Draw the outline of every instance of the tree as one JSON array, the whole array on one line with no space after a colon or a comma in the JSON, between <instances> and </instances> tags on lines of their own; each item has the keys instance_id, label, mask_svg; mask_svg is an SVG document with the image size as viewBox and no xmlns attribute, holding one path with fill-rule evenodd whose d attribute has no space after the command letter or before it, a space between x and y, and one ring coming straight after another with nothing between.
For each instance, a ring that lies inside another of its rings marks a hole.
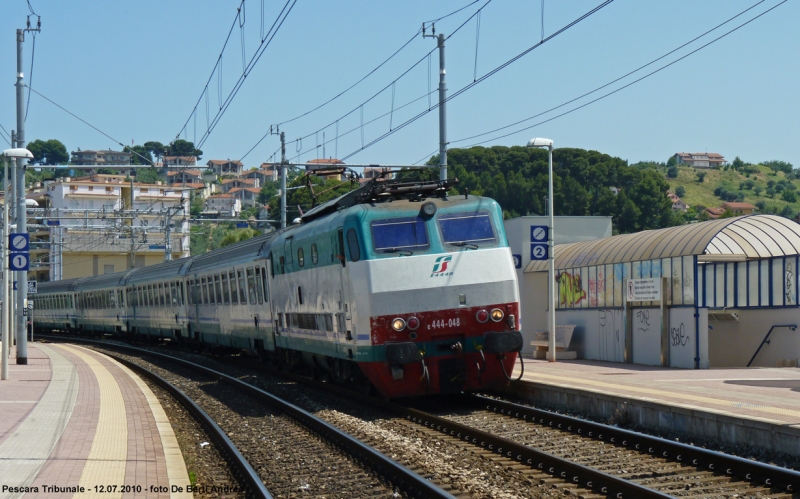
<instances>
[{"instance_id":1,"label":"tree","mask_svg":"<svg viewBox=\"0 0 800 499\"><path fill-rule=\"evenodd\" d=\"M775 172L782 171L787 174L792 172L793 168L793 164L783 161L774 160L770 161L766 161L761 163L768 167Z\"/></svg>"},{"instance_id":2,"label":"tree","mask_svg":"<svg viewBox=\"0 0 800 499\"><path fill-rule=\"evenodd\" d=\"M142 168L136 170L136 178L137 182L153 184L157 182L159 179L157 171L155 168Z\"/></svg>"},{"instance_id":3,"label":"tree","mask_svg":"<svg viewBox=\"0 0 800 499\"><path fill-rule=\"evenodd\" d=\"M679 173L679 171L678 167L673 165L668 168L667 173L667 177L672 178L677 178Z\"/></svg>"},{"instance_id":4,"label":"tree","mask_svg":"<svg viewBox=\"0 0 800 499\"><path fill-rule=\"evenodd\" d=\"M182 139L178 139L167 146L167 155L172 156L195 156L199 161L203 153L201 150L195 148L193 142L186 141Z\"/></svg>"},{"instance_id":5,"label":"tree","mask_svg":"<svg viewBox=\"0 0 800 499\"><path fill-rule=\"evenodd\" d=\"M29 143L26 148L33 154L32 164L45 165L50 165L67 164L69 160L69 155L66 148L63 143L55 139L45 141L37 139Z\"/></svg>"},{"instance_id":6,"label":"tree","mask_svg":"<svg viewBox=\"0 0 800 499\"><path fill-rule=\"evenodd\" d=\"M761 195L759 194L764 190L759 186L754 186L753 190L755 195L757 196Z\"/></svg>"},{"instance_id":7,"label":"tree","mask_svg":"<svg viewBox=\"0 0 800 499\"><path fill-rule=\"evenodd\" d=\"M745 166L745 164L737 155L731 164L731 165L734 169L738 169L744 166Z\"/></svg>"},{"instance_id":8,"label":"tree","mask_svg":"<svg viewBox=\"0 0 800 499\"><path fill-rule=\"evenodd\" d=\"M795 214L791 207L787 205L780 211L779 215L790 219L795 217Z\"/></svg>"},{"instance_id":9,"label":"tree","mask_svg":"<svg viewBox=\"0 0 800 499\"><path fill-rule=\"evenodd\" d=\"M756 202L755 205L758 210L762 212L765 210L766 206L766 202L764 200L760 200Z\"/></svg>"},{"instance_id":10,"label":"tree","mask_svg":"<svg viewBox=\"0 0 800 499\"><path fill-rule=\"evenodd\" d=\"M154 157L160 160L164 154L165 148L163 144L159 142L155 141L149 141L144 143L143 147Z\"/></svg>"},{"instance_id":11,"label":"tree","mask_svg":"<svg viewBox=\"0 0 800 499\"><path fill-rule=\"evenodd\" d=\"M677 186L675 190L675 194L679 197L681 197L685 196L685 190L684 186Z\"/></svg>"},{"instance_id":12,"label":"tree","mask_svg":"<svg viewBox=\"0 0 800 499\"><path fill-rule=\"evenodd\" d=\"M787 189L782 192L782 196L783 200L789 203L793 203L797 201L797 195L795 191Z\"/></svg>"},{"instance_id":13,"label":"tree","mask_svg":"<svg viewBox=\"0 0 800 499\"><path fill-rule=\"evenodd\" d=\"M131 164L136 165L153 165L153 159L151 151L142 145L136 145L131 147L125 146L123 150L132 154L131 159Z\"/></svg>"},{"instance_id":14,"label":"tree","mask_svg":"<svg viewBox=\"0 0 800 499\"><path fill-rule=\"evenodd\" d=\"M707 174L706 172L697 172L696 174L697 180L699 183L703 183L705 178Z\"/></svg>"},{"instance_id":15,"label":"tree","mask_svg":"<svg viewBox=\"0 0 800 499\"><path fill-rule=\"evenodd\" d=\"M766 192L765 192L768 197L773 198L775 197L776 192L774 188L767 188Z\"/></svg>"},{"instance_id":16,"label":"tree","mask_svg":"<svg viewBox=\"0 0 800 499\"><path fill-rule=\"evenodd\" d=\"M275 182L267 181L261 188L258 198L258 202L262 204L269 204L272 198L276 196L278 192L278 189Z\"/></svg>"},{"instance_id":17,"label":"tree","mask_svg":"<svg viewBox=\"0 0 800 499\"><path fill-rule=\"evenodd\" d=\"M668 168L673 167L677 165L677 160L675 156L671 156L667 161L666 165Z\"/></svg>"}]
</instances>

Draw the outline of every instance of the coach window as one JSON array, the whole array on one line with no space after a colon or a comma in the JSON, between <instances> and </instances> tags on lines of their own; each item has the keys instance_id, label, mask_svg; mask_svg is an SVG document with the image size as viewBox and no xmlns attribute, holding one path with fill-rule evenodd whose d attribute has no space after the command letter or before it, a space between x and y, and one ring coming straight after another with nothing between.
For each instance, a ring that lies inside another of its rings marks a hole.
<instances>
[{"instance_id":1,"label":"coach window","mask_svg":"<svg viewBox=\"0 0 800 499\"><path fill-rule=\"evenodd\" d=\"M255 269L255 287L258 300L258 303L261 304L263 303L263 287L261 281L261 268L257 266Z\"/></svg>"},{"instance_id":2,"label":"coach window","mask_svg":"<svg viewBox=\"0 0 800 499\"><path fill-rule=\"evenodd\" d=\"M185 293L184 288L185 284L183 283L186 281L180 281L176 284L178 295L178 302L179 306L183 306L185 304L184 299Z\"/></svg>"},{"instance_id":3,"label":"coach window","mask_svg":"<svg viewBox=\"0 0 800 499\"><path fill-rule=\"evenodd\" d=\"M171 294L172 298L172 307L176 307L179 305L178 298L178 294L177 285L175 282L171 282L170 285Z\"/></svg>"},{"instance_id":4,"label":"coach window","mask_svg":"<svg viewBox=\"0 0 800 499\"><path fill-rule=\"evenodd\" d=\"M208 304L207 287L206 279L205 277L201 277L200 282L200 289L202 298L199 303L206 305Z\"/></svg>"},{"instance_id":5,"label":"coach window","mask_svg":"<svg viewBox=\"0 0 800 499\"><path fill-rule=\"evenodd\" d=\"M247 278L248 288L250 300L250 304L256 304L257 297L255 281L254 268L247 268Z\"/></svg>"},{"instance_id":6,"label":"coach window","mask_svg":"<svg viewBox=\"0 0 800 499\"><path fill-rule=\"evenodd\" d=\"M164 289L164 284L159 282L158 286L159 302L159 306L163 308L166 304L166 293Z\"/></svg>"},{"instance_id":7,"label":"coach window","mask_svg":"<svg viewBox=\"0 0 800 499\"><path fill-rule=\"evenodd\" d=\"M262 282L264 298L264 301L267 302L269 301L268 289L267 280L267 271L266 267L262 267Z\"/></svg>"},{"instance_id":8,"label":"coach window","mask_svg":"<svg viewBox=\"0 0 800 499\"><path fill-rule=\"evenodd\" d=\"M223 303L227 305L230 303L229 285L227 273L221 273L221 279L223 299Z\"/></svg>"},{"instance_id":9,"label":"coach window","mask_svg":"<svg viewBox=\"0 0 800 499\"><path fill-rule=\"evenodd\" d=\"M143 286L143 292L145 299L145 306L149 307L149 308L153 307L153 291L152 286L153 285L149 284L145 286Z\"/></svg>"},{"instance_id":10,"label":"coach window","mask_svg":"<svg viewBox=\"0 0 800 499\"><path fill-rule=\"evenodd\" d=\"M108 308L116 308L116 301L115 292L112 290L108 292Z\"/></svg>"},{"instance_id":11,"label":"coach window","mask_svg":"<svg viewBox=\"0 0 800 499\"><path fill-rule=\"evenodd\" d=\"M237 273L238 277L239 289L239 294L240 304L245 305L247 304L247 293L244 275L243 270L238 270Z\"/></svg>"},{"instance_id":12,"label":"coach window","mask_svg":"<svg viewBox=\"0 0 800 499\"><path fill-rule=\"evenodd\" d=\"M219 274L215 274L214 277L215 289L216 299L215 303L218 304L222 304L223 302L222 293Z\"/></svg>"},{"instance_id":13,"label":"coach window","mask_svg":"<svg viewBox=\"0 0 800 499\"><path fill-rule=\"evenodd\" d=\"M318 261L318 252L316 243L311 244L311 260L313 265L317 265Z\"/></svg>"},{"instance_id":14,"label":"coach window","mask_svg":"<svg viewBox=\"0 0 800 499\"><path fill-rule=\"evenodd\" d=\"M236 305L238 304L238 297L236 280L236 276L234 271L230 271L229 274L230 286L231 300L231 304Z\"/></svg>"},{"instance_id":15,"label":"coach window","mask_svg":"<svg viewBox=\"0 0 800 499\"><path fill-rule=\"evenodd\" d=\"M349 252L350 258L352 262L356 262L360 260L360 251L357 234L356 235L355 229L350 228L347 232L347 241Z\"/></svg>"},{"instance_id":16,"label":"coach window","mask_svg":"<svg viewBox=\"0 0 800 499\"><path fill-rule=\"evenodd\" d=\"M302 247L301 247L297 249L298 265L301 267L305 266L304 265L304 252Z\"/></svg>"},{"instance_id":17,"label":"coach window","mask_svg":"<svg viewBox=\"0 0 800 499\"><path fill-rule=\"evenodd\" d=\"M117 292L118 296L118 300L117 302L119 307L121 308L124 306L123 291L124 290L120 289Z\"/></svg>"}]
</instances>

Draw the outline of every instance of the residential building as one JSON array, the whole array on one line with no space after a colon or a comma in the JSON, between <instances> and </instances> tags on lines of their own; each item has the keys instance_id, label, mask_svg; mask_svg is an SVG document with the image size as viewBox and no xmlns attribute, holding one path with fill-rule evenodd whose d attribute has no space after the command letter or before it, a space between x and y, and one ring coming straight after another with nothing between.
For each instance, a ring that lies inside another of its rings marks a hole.
<instances>
[{"instance_id":1,"label":"residential building","mask_svg":"<svg viewBox=\"0 0 800 499\"><path fill-rule=\"evenodd\" d=\"M173 167L178 167L197 166L197 158L194 156L164 156L163 161L163 166L168 168Z\"/></svg>"},{"instance_id":2,"label":"residential building","mask_svg":"<svg viewBox=\"0 0 800 499\"><path fill-rule=\"evenodd\" d=\"M132 153L127 152L108 150L83 150L79 150L71 152L72 157L71 161L76 164L87 165L130 165Z\"/></svg>"},{"instance_id":3,"label":"residential building","mask_svg":"<svg viewBox=\"0 0 800 499\"><path fill-rule=\"evenodd\" d=\"M725 211L725 209L720 207L716 208L710 207L705 209L705 211L710 219L718 219Z\"/></svg>"},{"instance_id":4,"label":"residential building","mask_svg":"<svg viewBox=\"0 0 800 499\"><path fill-rule=\"evenodd\" d=\"M307 171L318 171L323 172L327 169L335 169L344 167L345 163L339 159L331 158L327 159L323 158L321 159L316 159L308 161L306 167L305 167ZM341 180L346 180L346 175L342 174L337 177ZM336 177L328 175L330 179Z\"/></svg>"},{"instance_id":5,"label":"residential building","mask_svg":"<svg viewBox=\"0 0 800 499\"><path fill-rule=\"evenodd\" d=\"M680 152L673 155L678 164L685 165L697 168L710 168L724 165L728 162L723 156L717 153L690 153Z\"/></svg>"},{"instance_id":6,"label":"residential building","mask_svg":"<svg viewBox=\"0 0 800 499\"><path fill-rule=\"evenodd\" d=\"M672 210L677 211L685 212L690 206L682 200L682 199L672 192L668 192L667 197L671 200L672 204Z\"/></svg>"},{"instance_id":7,"label":"residential building","mask_svg":"<svg viewBox=\"0 0 800 499\"><path fill-rule=\"evenodd\" d=\"M241 174L243 169L243 165L241 161L227 159L229 160L209 160L207 163L207 168L214 171L218 175L235 175L237 176Z\"/></svg>"},{"instance_id":8,"label":"residential building","mask_svg":"<svg viewBox=\"0 0 800 499\"><path fill-rule=\"evenodd\" d=\"M213 195L206 198L204 210L202 214L204 216L208 216L212 215L237 217L241 212L242 206L240 199L231 194L219 194L217 195Z\"/></svg>"},{"instance_id":9,"label":"residential building","mask_svg":"<svg viewBox=\"0 0 800 499\"><path fill-rule=\"evenodd\" d=\"M75 179L65 178L45 182L46 207L35 217L41 217L33 237L48 246L49 280L58 280L117 272L159 263L164 260L166 227L169 223L172 255L175 259L189 256L189 196L188 187L125 182L125 176L96 174Z\"/></svg>"},{"instance_id":10,"label":"residential building","mask_svg":"<svg viewBox=\"0 0 800 499\"><path fill-rule=\"evenodd\" d=\"M229 189L228 193L233 195L240 200L242 207L253 207L258 205L258 198L261 188L250 187L238 188Z\"/></svg>"},{"instance_id":11,"label":"residential building","mask_svg":"<svg viewBox=\"0 0 800 499\"><path fill-rule=\"evenodd\" d=\"M257 178L237 178L233 179L228 179L222 180L221 184L221 189L223 193L228 193L231 189L238 188L260 188L260 180Z\"/></svg>"},{"instance_id":12,"label":"residential building","mask_svg":"<svg viewBox=\"0 0 800 499\"><path fill-rule=\"evenodd\" d=\"M176 184L199 183L203 183L202 172L197 169L178 169L176 170L168 171L167 176L167 183L171 185Z\"/></svg>"},{"instance_id":13,"label":"residential building","mask_svg":"<svg viewBox=\"0 0 800 499\"><path fill-rule=\"evenodd\" d=\"M379 168L367 167L363 169L362 178L358 180L362 185L370 180L383 178L384 179L389 179L393 178L393 174L391 173L389 168Z\"/></svg>"},{"instance_id":14,"label":"residential building","mask_svg":"<svg viewBox=\"0 0 800 499\"><path fill-rule=\"evenodd\" d=\"M722 204L722 210L730 210L733 214L737 216L744 215L751 215L756 210L755 206L749 203L743 202L726 202Z\"/></svg>"},{"instance_id":15,"label":"residential building","mask_svg":"<svg viewBox=\"0 0 800 499\"><path fill-rule=\"evenodd\" d=\"M240 176L243 178L258 178L263 186L265 182L271 181L274 182L279 180L280 174L280 165L278 164L263 163L258 170L256 169L245 172Z\"/></svg>"}]
</instances>

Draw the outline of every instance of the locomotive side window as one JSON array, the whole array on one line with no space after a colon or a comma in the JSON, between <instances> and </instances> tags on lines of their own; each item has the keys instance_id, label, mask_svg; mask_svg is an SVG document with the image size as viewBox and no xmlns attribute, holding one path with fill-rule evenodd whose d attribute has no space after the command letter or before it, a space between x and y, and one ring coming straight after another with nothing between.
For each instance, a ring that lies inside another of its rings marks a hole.
<instances>
[{"instance_id":1,"label":"locomotive side window","mask_svg":"<svg viewBox=\"0 0 800 499\"><path fill-rule=\"evenodd\" d=\"M355 230L351 228L347 233L347 243L350 257L351 261L356 262L360 260L360 248L358 244L358 238Z\"/></svg>"},{"instance_id":2,"label":"locomotive side window","mask_svg":"<svg viewBox=\"0 0 800 499\"><path fill-rule=\"evenodd\" d=\"M223 303L227 305L230 303L230 297L228 281L228 277L227 273L222 273L221 276L222 289L223 299Z\"/></svg>"},{"instance_id":3,"label":"locomotive side window","mask_svg":"<svg viewBox=\"0 0 800 499\"><path fill-rule=\"evenodd\" d=\"M280 273L283 274L285 273L285 261L284 256L280 256Z\"/></svg>"},{"instance_id":4,"label":"locomotive side window","mask_svg":"<svg viewBox=\"0 0 800 499\"><path fill-rule=\"evenodd\" d=\"M239 294L240 304L245 305L247 304L247 293L245 279L244 275L243 270L237 270L239 289Z\"/></svg>"},{"instance_id":5,"label":"locomotive side window","mask_svg":"<svg viewBox=\"0 0 800 499\"><path fill-rule=\"evenodd\" d=\"M299 247L297 251L298 263L300 267L304 267L304 252L302 247Z\"/></svg>"},{"instance_id":6,"label":"locomotive side window","mask_svg":"<svg viewBox=\"0 0 800 499\"><path fill-rule=\"evenodd\" d=\"M375 250L382 252L396 252L402 250L410 251L427 249L429 245L425 222L420 216L411 218L401 218L381 220L376 220L371 223L373 242ZM355 232L351 228L348 232L348 244L350 244L350 231Z\"/></svg>"},{"instance_id":7,"label":"locomotive side window","mask_svg":"<svg viewBox=\"0 0 800 499\"><path fill-rule=\"evenodd\" d=\"M230 281L231 303L234 305L238 304L238 298L236 278L234 270L229 272Z\"/></svg>"},{"instance_id":8,"label":"locomotive side window","mask_svg":"<svg viewBox=\"0 0 800 499\"><path fill-rule=\"evenodd\" d=\"M438 222L442 233L443 243L451 245L460 246L482 244L493 244L497 241L489 213L483 212L466 212L443 215L438 218Z\"/></svg>"},{"instance_id":9,"label":"locomotive side window","mask_svg":"<svg viewBox=\"0 0 800 499\"><path fill-rule=\"evenodd\" d=\"M311 258L312 264L317 265L318 261L318 252L316 243L315 243L311 245Z\"/></svg>"},{"instance_id":10,"label":"locomotive side window","mask_svg":"<svg viewBox=\"0 0 800 499\"><path fill-rule=\"evenodd\" d=\"M285 264L290 265L293 263L292 258L292 250L293 238L289 237L291 238L286 239L284 243L284 248Z\"/></svg>"},{"instance_id":11,"label":"locomotive side window","mask_svg":"<svg viewBox=\"0 0 800 499\"><path fill-rule=\"evenodd\" d=\"M249 303L252 304L256 304L256 288L255 283L254 268L247 268L247 281L250 300Z\"/></svg>"}]
</instances>

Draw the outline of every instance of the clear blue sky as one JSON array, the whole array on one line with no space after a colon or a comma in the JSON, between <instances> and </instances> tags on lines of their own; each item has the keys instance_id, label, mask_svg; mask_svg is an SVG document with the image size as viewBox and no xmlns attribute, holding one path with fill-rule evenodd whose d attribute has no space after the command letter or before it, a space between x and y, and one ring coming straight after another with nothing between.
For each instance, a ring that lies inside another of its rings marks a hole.
<instances>
[{"instance_id":1,"label":"clear blue sky","mask_svg":"<svg viewBox=\"0 0 800 499\"><path fill-rule=\"evenodd\" d=\"M629 160L664 160L677 151L709 151L750 161L781 159L800 167L800 141L797 136L800 113L800 30L800 2L790 1L727 37L651 77L601 101L541 126L489 142L504 145L523 144L534 135L552 138L557 146L594 149ZM37 36L32 87L122 142L171 141L187 120L209 77L241 0L130 0L96 1L30 0L34 10L42 17L42 32ZM241 158L271 126L309 110L354 83L411 38L422 23L467 5L472 0L408 1L396 2L299 0L203 147L204 159ZM616 1L448 103L448 138L456 148L482 140L455 141L529 117L606 83L680 45L753 4L756 0ZM481 13L477 65L478 78L541 39L541 0L492 0ZM322 133L313 133L351 111L433 49L435 41L419 37L361 85L316 113L284 125L290 158L296 155L297 137L312 135L302 141L305 161L322 155ZM349 163L408 164L438 149L438 112L434 111L375 145L347 159ZM71 150L114 148L118 145L33 94L26 126L28 140L58 138ZM0 96L0 122L8 130L14 128L15 28L23 27L29 10L25 0L4 0L1 33L0 67L7 86ZM447 42L448 95L474 81L477 20L471 20ZM601 0L545 1L544 29L545 37L599 4ZM357 130L326 145L325 155L344 157L362 147L359 110L339 121L339 133ZM395 108L428 93L428 66L426 61L395 83ZM225 98L243 66L238 25L222 60L222 93ZM260 40L262 0L247 0L244 29L246 57L250 59ZM780 2L766 0L747 14L648 69L653 70ZM391 88L362 107L365 122L392 110ZM268 159L280 143L270 136L244 160L248 168ZM436 24L437 32L451 33L486 0ZM393 113L393 127L429 107L427 98ZM190 120L186 139L200 139L207 125L204 99L195 122ZM362 128L365 144L389 130L388 116ZM264 23L269 26L286 0L264 0ZM212 118L218 107L217 74L209 87L209 108ZM31 35L25 42L25 78L30 82ZM437 86L438 55L434 53L430 88ZM329 141L337 135L335 125L323 131Z\"/></svg>"}]
</instances>

